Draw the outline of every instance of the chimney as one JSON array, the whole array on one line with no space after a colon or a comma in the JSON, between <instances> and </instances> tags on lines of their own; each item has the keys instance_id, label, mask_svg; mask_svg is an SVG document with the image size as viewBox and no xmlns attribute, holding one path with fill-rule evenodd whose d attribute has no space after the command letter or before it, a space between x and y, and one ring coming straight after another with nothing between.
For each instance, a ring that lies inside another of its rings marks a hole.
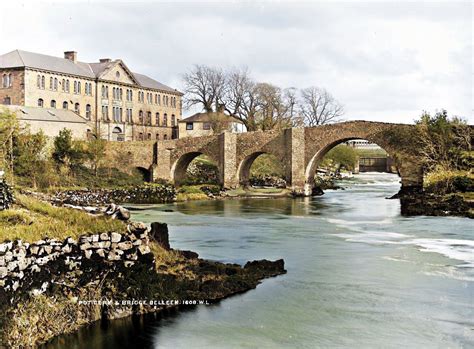
<instances>
[{"instance_id":1,"label":"chimney","mask_svg":"<svg viewBox=\"0 0 474 349\"><path fill-rule=\"evenodd\" d=\"M70 60L75 63L77 62L77 52L75 51L68 51L64 52L64 58Z\"/></svg>"},{"instance_id":2,"label":"chimney","mask_svg":"<svg viewBox=\"0 0 474 349\"><path fill-rule=\"evenodd\" d=\"M109 58L103 58L98 61L101 63L107 63L111 62L111 59Z\"/></svg>"}]
</instances>

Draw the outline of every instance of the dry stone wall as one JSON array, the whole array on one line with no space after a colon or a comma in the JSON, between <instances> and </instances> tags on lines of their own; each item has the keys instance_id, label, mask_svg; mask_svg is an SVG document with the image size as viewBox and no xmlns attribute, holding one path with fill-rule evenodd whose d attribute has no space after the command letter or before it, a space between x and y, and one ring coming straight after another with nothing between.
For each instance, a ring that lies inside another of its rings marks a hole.
<instances>
[{"instance_id":1,"label":"dry stone wall","mask_svg":"<svg viewBox=\"0 0 474 349\"><path fill-rule=\"evenodd\" d=\"M19 240L4 242L0 244L0 300L10 299L17 293L29 292L35 294L44 292L61 274L75 272L79 278L81 274L99 269L103 270L107 268L113 269L118 267L129 268L140 262L152 263L154 259L149 246L149 228L142 223L130 223L125 233L113 232L81 236L78 240L69 237L61 241L54 239L45 239L30 243Z\"/></svg>"}]
</instances>

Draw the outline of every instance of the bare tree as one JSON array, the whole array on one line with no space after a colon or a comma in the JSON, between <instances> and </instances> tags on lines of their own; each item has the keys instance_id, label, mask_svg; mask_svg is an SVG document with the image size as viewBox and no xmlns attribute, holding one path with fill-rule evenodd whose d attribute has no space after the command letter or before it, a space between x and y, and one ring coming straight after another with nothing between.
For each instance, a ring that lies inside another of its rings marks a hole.
<instances>
[{"instance_id":1,"label":"bare tree","mask_svg":"<svg viewBox=\"0 0 474 349\"><path fill-rule=\"evenodd\" d=\"M338 121L344 112L344 108L325 88L311 87L301 90L300 110L306 125L313 126L325 124Z\"/></svg>"},{"instance_id":2,"label":"bare tree","mask_svg":"<svg viewBox=\"0 0 474 349\"><path fill-rule=\"evenodd\" d=\"M209 67L204 65L195 65L192 70L185 74L184 74L183 78L185 86L184 88L185 96L185 107L189 108L193 106L200 106L207 112L211 112L216 111L218 106L222 103L226 86L226 77L224 73L221 69Z\"/></svg>"}]
</instances>

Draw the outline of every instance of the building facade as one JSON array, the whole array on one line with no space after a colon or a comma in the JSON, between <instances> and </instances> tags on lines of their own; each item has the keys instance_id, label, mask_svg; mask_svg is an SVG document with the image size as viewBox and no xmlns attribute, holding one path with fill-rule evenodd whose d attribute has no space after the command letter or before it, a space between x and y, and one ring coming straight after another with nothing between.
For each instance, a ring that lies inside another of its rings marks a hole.
<instances>
[{"instance_id":1,"label":"building facade","mask_svg":"<svg viewBox=\"0 0 474 349\"><path fill-rule=\"evenodd\" d=\"M220 112L214 112L210 113L197 113L179 121L179 138L208 136L226 131L234 133L239 133L246 132L245 125L239 120L233 117Z\"/></svg>"},{"instance_id":2,"label":"building facade","mask_svg":"<svg viewBox=\"0 0 474 349\"><path fill-rule=\"evenodd\" d=\"M86 120L89 127L89 132L99 134L103 138L116 141L141 140L158 140L178 138L178 123L182 115L182 93L145 75L131 72L122 60L101 59L96 63L85 63L77 60L77 53L73 51L65 52L63 58L24 51L16 50L0 56L0 104L44 108L72 110Z\"/></svg>"}]
</instances>

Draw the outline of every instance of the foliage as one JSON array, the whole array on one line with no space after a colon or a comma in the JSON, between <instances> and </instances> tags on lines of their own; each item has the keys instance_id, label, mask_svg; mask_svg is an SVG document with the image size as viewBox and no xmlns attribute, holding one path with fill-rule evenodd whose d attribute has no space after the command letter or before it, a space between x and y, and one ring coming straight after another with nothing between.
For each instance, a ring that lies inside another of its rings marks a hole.
<instances>
[{"instance_id":1,"label":"foliage","mask_svg":"<svg viewBox=\"0 0 474 349\"><path fill-rule=\"evenodd\" d=\"M250 177L273 176L281 178L285 177L284 169L280 161L274 156L270 154L262 154L256 158L251 167L250 172Z\"/></svg>"},{"instance_id":2,"label":"foliage","mask_svg":"<svg viewBox=\"0 0 474 349\"><path fill-rule=\"evenodd\" d=\"M351 171L354 170L358 157L356 152L354 148L346 145L341 144L328 151L323 160L323 164L340 168L344 168Z\"/></svg>"},{"instance_id":3,"label":"foliage","mask_svg":"<svg viewBox=\"0 0 474 349\"><path fill-rule=\"evenodd\" d=\"M85 146L83 142L77 141L72 140L72 131L65 128L59 132L59 134L54 139L54 149L52 155L53 159L60 165L64 165L69 168L73 168L83 164L87 156L87 151Z\"/></svg>"},{"instance_id":4,"label":"foliage","mask_svg":"<svg viewBox=\"0 0 474 349\"><path fill-rule=\"evenodd\" d=\"M200 155L193 160L189 165L187 169L186 176L184 180L184 185L207 184L217 184L219 181L219 171L216 165L209 159L205 155Z\"/></svg>"},{"instance_id":5,"label":"foliage","mask_svg":"<svg viewBox=\"0 0 474 349\"><path fill-rule=\"evenodd\" d=\"M8 209L13 203L13 194L11 189L4 179L3 180L0 176L0 211Z\"/></svg>"},{"instance_id":6,"label":"foliage","mask_svg":"<svg viewBox=\"0 0 474 349\"><path fill-rule=\"evenodd\" d=\"M16 195L16 201L11 210L0 211L0 241L18 239L31 242L46 238L44 237L63 239L70 236L74 238L89 232L93 229L93 233L98 233L114 231L124 231L125 225L123 222L106 217L95 217L81 211L65 208L55 207L48 203L23 195Z\"/></svg>"},{"instance_id":7,"label":"foliage","mask_svg":"<svg viewBox=\"0 0 474 349\"><path fill-rule=\"evenodd\" d=\"M472 172L456 170L458 171L437 170L429 173L425 178L425 191L441 194L445 194L457 192L470 192L474 191L474 175Z\"/></svg>"},{"instance_id":8,"label":"foliage","mask_svg":"<svg viewBox=\"0 0 474 349\"><path fill-rule=\"evenodd\" d=\"M34 134L27 132L20 133L16 132L13 136L12 159L13 157L13 168L15 175L29 178L33 187L36 188L40 178L45 172L45 162L46 158L45 149L47 141L45 135L41 132Z\"/></svg>"},{"instance_id":9,"label":"foliage","mask_svg":"<svg viewBox=\"0 0 474 349\"><path fill-rule=\"evenodd\" d=\"M449 118L446 110L442 110L433 116L426 112L423 113L420 119L416 123L416 127L418 134L417 138L419 146L417 148L424 162L425 166L428 170L433 170L440 167L445 170L454 169L462 169L465 152L471 150L471 144L472 128L464 121L455 117Z\"/></svg>"}]
</instances>

